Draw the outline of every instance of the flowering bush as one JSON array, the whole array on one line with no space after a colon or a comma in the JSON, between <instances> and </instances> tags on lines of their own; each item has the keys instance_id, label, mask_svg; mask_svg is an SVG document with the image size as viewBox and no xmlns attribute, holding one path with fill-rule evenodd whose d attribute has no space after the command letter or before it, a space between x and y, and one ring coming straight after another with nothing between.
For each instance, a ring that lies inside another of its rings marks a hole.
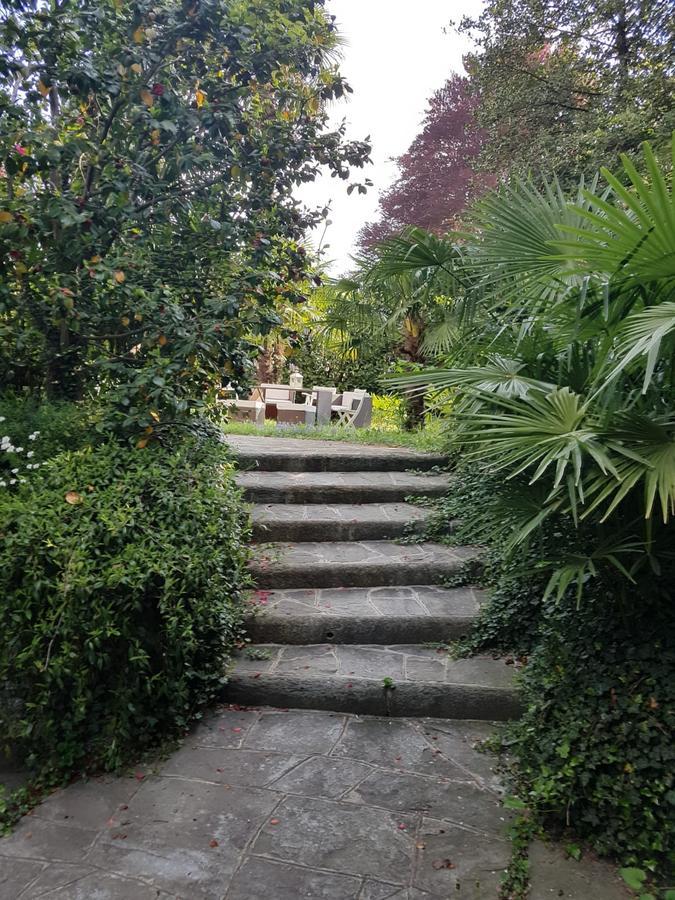
<instances>
[{"instance_id":1,"label":"flowering bush","mask_svg":"<svg viewBox=\"0 0 675 900\"><path fill-rule=\"evenodd\" d=\"M39 468L41 463L34 460L36 450L14 445L10 436L5 434L0 439L0 488L7 488L26 482L25 473ZM33 431L28 436L28 441L35 442L39 436L40 431ZM4 424L6 420L5 416L0 416L0 425Z\"/></svg>"}]
</instances>

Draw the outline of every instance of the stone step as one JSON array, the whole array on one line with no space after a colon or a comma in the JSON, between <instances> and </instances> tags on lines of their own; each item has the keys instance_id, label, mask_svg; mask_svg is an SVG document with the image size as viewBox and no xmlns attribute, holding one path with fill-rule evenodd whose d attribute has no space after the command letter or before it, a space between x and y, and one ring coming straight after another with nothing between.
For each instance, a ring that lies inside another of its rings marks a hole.
<instances>
[{"instance_id":1,"label":"stone step","mask_svg":"<svg viewBox=\"0 0 675 900\"><path fill-rule=\"evenodd\" d=\"M331 442L307 439L227 435L226 439L243 468L255 468L260 471L327 471L335 472L360 471L403 471L413 469L424 470L447 465L447 457L440 454L418 452L402 448L354 444L338 441Z\"/></svg>"},{"instance_id":2,"label":"stone step","mask_svg":"<svg viewBox=\"0 0 675 900\"><path fill-rule=\"evenodd\" d=\"M252 508L253 541L345 541L394 539L409 533L419 532L430 515L430 509L405 503L374 504L273 504L257 505Z\"/></svg>"},{"instance_id":3,"label":"stone step","mask_svg":"<svg viewBox=\"0 0 675 900\"><path fill-rule=\"evenodd\" d=\"M453 640L466 634L474 620L484 599L485 593L472 587L446 589L432 584L399 587L303 589L254 593L251 599L253 611L245 623L247 633L254 643L314 644L325 642L336 644L380 644L436 642Z\"/></svg>"},{"instance_id":4,"label":"stone step","mask_svg":"<svg viewBox=\"0 0 675 900\"><path fill-rule=\"evenodd\" d=\"M242 652L232 666L226 691L227 701L245 705L325 709L341 712L393 716L411 715L461 719L508 720L519 715L519 703L514 681L514 668L490 657L452 660L446 651L418 645L364 646L324 644L296 646L265 644L253 645Z\"/></svg>"},{"instance_id":5,"label":"stone step","mask_svg":"<svg viewBox=\"0 0 675 900\"><path fill-rule=\"evenodd\" d=\"M429 543L402 545L387 541L362 541L358 542L324 542L272 543L254 548L254 555L249 566L257 588L276 590L288 588L368 587L419 584L438 584L459 571L466 562L478 558L480 552L474 547L452 547L441 544Z\"/></svg>"},{"instance_id":6,"label":"stone step","mask_svg":"<svg viewBox=\"0 0 675 900\"><path fill-rule=\"evenodd\" d=\"M449 475L418 475L405 472L360 471L348 472L292 472L262 471L258 472L241 472L236 477L237 484L243 489L245 498L256 503L283 504L332 504L393 503L404 501L410 495L433 497L443 496L449 489Z\"/></svg>"}]
</instances>

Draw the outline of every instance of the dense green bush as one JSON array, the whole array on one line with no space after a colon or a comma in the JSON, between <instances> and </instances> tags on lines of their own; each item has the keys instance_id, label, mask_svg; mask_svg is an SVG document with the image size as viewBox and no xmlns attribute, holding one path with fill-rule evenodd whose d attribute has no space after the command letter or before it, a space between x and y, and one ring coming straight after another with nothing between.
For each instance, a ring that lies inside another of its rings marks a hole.
<instances>
[{"instance_id":1,"label":"dense green bush","mask_svg":"<svg viewBox=\"0 0 675 900\"><path fill-rule=\"evenodd\" d=\"M84 403L75 403L59 401L48 402L32 396L27 397L7 392L0 396L0 436L8 435L16 446L29 447L34 453L34 460L42 462L62 451L78 449L99 438L93 428L95 414L92 407ZM37 432L39 440L30 441L29 436Z\"/></svg>"},{"instance_id":2,"label":"dense green bush","mask_svg":"<svg viewBox=\"0 0 675 900\"><path fill-rule=\"evenodd\" d=\"M247 536L239 499L224 449L214 442L189 439L176 446L131 450L112 443L56 455L16 491L0 491L0 634L0 682L5 686L0 709L0 731L7 745L43 775L70 772L76 767L116 768L131 754L183 730L199 707L218 694L231 647L238 638Z\"/></svg>"},{"instance_id":3,"label":"dense green bush","mask_svg":"<svg viewBox=\"0 0 675 900\"><path fill-rule=\"evenodd\" d=\"M339 390L364 389L372 393L382 393L382 378L391 369L395 356L391 341L376 333L371 334L369 340L356 347L346 348L336 342L332 343L322 334L307 331L299 336L288 359L303 373L305 385L327 385L336 386Z\"/></svg>"},{"instance_id":4,"label":"dense green bush","mask_svg":"<svg viewBox=\"0 0 675 900\"><path fill-rule=\"evenodd\" d=\"M512 653L528 660L520 678L525 702L524 716L506 731L503 746L512 760L511 772L515 790L555 833L570 828L597 851L663 875L675 860L675 655L672 639L675 627L675 612L667 592L675 580L675 567L638 580L628 591L621 579L606 576L589 582L579 604L570 590L561 600L543 599L548 578L546 561L561 553L578 553L589 539L582 528L576 532L554 517L513 555L505 552L521 510L510 506L501 475L483 467L462 462L455 471L451 493L437 504L427 536L460 542L480 542L486 546L483 582L490 590L490 598L462 649L466 653L489 649ZM460 528L449 536L448 522L462 518Z\"/></svg>"},{"instance_id":5,"label":"dense green bush","mask_svg":"<svg viewBox=\"0 0 675 900\"><path fill-rule=\"evenodd\" d=\"M553 605L543 617L540 636L523 679L526 708L523 718L512 727L504 742L517 761L515 776L521 795L539 812L548 824L561 829L568 824L600 853L612 855L624 863L672 877L675 854L675 652L670 638L675 627L673 607L656 600L631 613L610 593L595 592L578 608L572 603Z\"/></svg>"}]
</instances>

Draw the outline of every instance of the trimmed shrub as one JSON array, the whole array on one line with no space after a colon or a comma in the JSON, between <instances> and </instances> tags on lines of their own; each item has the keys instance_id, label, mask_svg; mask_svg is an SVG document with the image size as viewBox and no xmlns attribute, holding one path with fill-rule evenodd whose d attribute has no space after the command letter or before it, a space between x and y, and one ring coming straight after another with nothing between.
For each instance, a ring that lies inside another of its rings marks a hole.
<instances>
[{"instance_id":1,"label":"trimmed shrub","mask_svg":"<svg viewBox=\"0 0 675 900\"><path fill-rule=\"evenodd\" d=\"M0 682L5 686L0 707L0 730L9 746L43 776L66 773L78 767L114 769L142 749L183 731L200 707L219 694L232 645L239 637L245 571L247 527L224 448L212 441L198 443L190 438L175 446L133 450L112 443L54 456L16 492L0 492Z\"/></svg>"}]
</instances>

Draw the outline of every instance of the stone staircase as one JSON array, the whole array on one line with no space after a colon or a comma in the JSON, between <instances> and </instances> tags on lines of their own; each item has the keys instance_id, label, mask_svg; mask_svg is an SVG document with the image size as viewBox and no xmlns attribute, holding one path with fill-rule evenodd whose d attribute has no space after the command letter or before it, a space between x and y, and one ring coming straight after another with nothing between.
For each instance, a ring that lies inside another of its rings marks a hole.
<instances>
[{"instance_id":1,"label":"stone staircase","mask_svg":"<svg viewBox=\"0 0 675 900\"><path fill-rule=\"evenodd\" d=\"M447 491L450 476L429 471L445 462L442 457L399 449L291 439L230 436L229 440L242 470L236 478L252 508L254 556L251 566L257 588L253 600L255 611L246 625L253 642L237 659L229 676L228 700L245 705L309 708L378 715L506 720L518 714L518 697L513 685L513 669L490 657L454 660L437 644L465 635L480 607L481 591L472 587L448 588L442 585L467 561L477 557L477 548L426 543L405 545L393 542L407 531L423 525L429 511L405 502L407 495L439 496Z\"/></svg>"}]
</instances>

